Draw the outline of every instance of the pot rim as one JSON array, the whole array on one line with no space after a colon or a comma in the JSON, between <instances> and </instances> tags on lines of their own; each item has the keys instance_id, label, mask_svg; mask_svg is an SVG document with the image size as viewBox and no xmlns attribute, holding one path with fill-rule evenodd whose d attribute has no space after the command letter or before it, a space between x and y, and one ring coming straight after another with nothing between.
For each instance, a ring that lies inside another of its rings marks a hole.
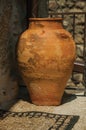
<instances>
[{"instance_id":1,"label":"pot rim","mask_svg":"<svg viewBox=\"0 0 86 130\"><path fill-rule=\"evenodd\" d=\"M29 18L29 21L62 21L64 19L60 18Z\"/></svg>"}]
</instances>

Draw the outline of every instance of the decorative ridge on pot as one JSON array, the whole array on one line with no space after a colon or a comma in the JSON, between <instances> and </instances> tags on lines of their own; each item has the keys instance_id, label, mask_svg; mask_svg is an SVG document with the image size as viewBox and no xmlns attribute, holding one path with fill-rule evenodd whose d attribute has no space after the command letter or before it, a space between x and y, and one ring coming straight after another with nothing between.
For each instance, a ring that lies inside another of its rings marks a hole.
<instances>
[{"instance_id":1,"label":"decorative ridge on pot","mask_svg":"<svg viewBox=\"0 0 86 130\"><path fill-rule=\"evenodd\" d=\"M61 21L63 19L59 18L30 18L29 28L22 34L19 40L19 42L17 46L17 58L19 69L23 78L24 81L28 89L32 102L33 103L37 105L48 105L46 106L53 105L59 105L61 104L61 100L63 95L66 84L70 76L72 71L75 58L75 51L76 49L75 44L72 37L70 33L63 29L63 27Z\"/></svg>"},{"instance_id":2,"label":"decorative ridge on pot","mask_svg":"<svg viewBox=\"0 0 86 130\"><path fill-rule=\"evenodd\" d=\"M64 19L60 18L29 18L29 21L62 21Z\"/></svg>"}]
</instances>

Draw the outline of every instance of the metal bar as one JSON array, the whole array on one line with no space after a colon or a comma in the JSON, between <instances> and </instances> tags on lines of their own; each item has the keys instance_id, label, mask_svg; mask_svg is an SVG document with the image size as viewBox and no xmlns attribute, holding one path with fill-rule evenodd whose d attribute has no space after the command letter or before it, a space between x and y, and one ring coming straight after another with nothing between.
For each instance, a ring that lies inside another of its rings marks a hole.
<instances>
[{"instance_id":1,"label":"metal bar","mask_svg":"<svg viewBox=\"0 0 86 130\"><path fill-rule=\"evenodd\" d=\"M73 39L75 39L75 12L73 15Z\"/></svg>"},{"instance_id":2,"label":"metal bar","mask_svg":"<svg viewBox=\"0 0 86 130\"><path fill-rule=\"evenodd\" d=\"M83 75L85 87L86 89L86 15L85 13L85 18L84 31L84 66L85 64L84 71L84 77ZM84 95L86 96L86 91L85 89Z\"/></svg>"},{"instance_id":3,"label":"metal bar","mask_svg":"<svg viewBox=\"0 0 86 130\"><path fill-rule=\"evenodd\" d=\"M31 10L32 14L33 15L31 16L36 18L38 15L38 8L39 0L32 0L32 12Z\"/></svg>"},{"instance_id":4,"label":"metal bar","mask_svg":"<svg viewBox=\"0 0 86 130\"><path fill-rule=\"evenodd\" d=\"M74 90L85 91L85 88L81 88L73 87L69 86L71 87L66 87L67 90Z\"/></svg>"},{"instance_id":5,"label":"metal bar","mask_svg":"<svg viewBox=\"0 0 86 130\"><path fill-rule=\"evenodd\" d=\"M84 24L84 52L83 55L85 59L85 53L86 49L85 51L86 43L86 22ZM86 21L86 14L84 16L84 21Z\"/></svg>"},{"instance_id":6,"label":"metal bar","mask_svg":"<svg viewBox=\"0 0 86 130\"><path fill-rule=\"evenodd\" d=\"M64 19L64 15L66 15L62 13L62 19Z\"/></svg>"},{"instance_id":7,"label":"metal bar","mask_svg":"<svg viewBox=\"0 0 86 130\"><path fill-rule=\"evenodd\" d=\"M63 14L67 15L80 14L86 14L86 12L66 12L60 13L56 12L58 13L50 12L48 13L51 15L56 15L54 14L58 15L56 14L60 15Z\"/></svg>"},{"instance_id":8,"label":"metal bar","mask_svg":"<svg viewBox=\"0 0 86 130\"><path fill-rule=\"evenodd\" d=\"M85 55L86 57L86 15L85 13L85 17L84 30L84 59L86 59Z\"/></svg>"},{"instance_id":9,"label":"metal bar","mask_svg":"<svg viewBox=\"0 0 86 130\"><path fill-rule=\"evenodd\" d=\"M38 17L43 18L48 17L48 0L37 0L39 1L38 12Z\"/></svg>"},{"instance_id":10,"label":"metal bar","mask_svg":"<svg viewBox=\"0 0 86 130\"><path fill-rule=\"evenodd\" d=\"M62 14L62 18L64 21L64 14ZM63 20L62 23L63 24ZM63 26L64 26L65 25L63 25Z\"/></svg>"},{"instance_id":11,"label":"metal bar","mask_svg":"<svg viewBox=\"0 0 86 130\"><path fill-rule=\"evenodd\" d=\"M49 15L50 18L52 18L52 15Z\"/></svg>"}]
</instances>

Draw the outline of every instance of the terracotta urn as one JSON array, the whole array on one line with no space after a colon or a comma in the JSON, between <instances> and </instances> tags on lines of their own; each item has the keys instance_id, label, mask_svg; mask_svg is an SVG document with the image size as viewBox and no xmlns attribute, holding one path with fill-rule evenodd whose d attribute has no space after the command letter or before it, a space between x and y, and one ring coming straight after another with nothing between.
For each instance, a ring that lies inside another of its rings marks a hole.
<instances>
[{"instance_id":1,"label":"terracotta urn","mask_svg":"<svg viewBox=\"0 0 86 130\"><path fill-rule=\"evenodd\" d=\"M30 18L29 21L29 27L20 37L17 47L17 58L18 66L25 83L27 87L33 104L40 105L45 105L49 106L54 105L59 105L61 104L61 100L63 95L66 84L70 76L72 71L75 58L75 44L72 37L70 33L63 29L62 23L62 19L60 18Z\"/></svg>"}]
</instances>

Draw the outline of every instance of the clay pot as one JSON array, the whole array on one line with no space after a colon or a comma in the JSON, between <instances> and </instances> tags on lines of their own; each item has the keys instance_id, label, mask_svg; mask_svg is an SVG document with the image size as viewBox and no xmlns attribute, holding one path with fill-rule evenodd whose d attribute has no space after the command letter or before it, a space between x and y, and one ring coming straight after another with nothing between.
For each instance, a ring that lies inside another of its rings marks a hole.
<instances>
[{"instance_id":1,"label":"clay pot","mask_svg":"<svg viewBox=\"0 0 86 130\"><path fill-rule=\"evenodd\" d=\"M63 29L62 24L62 19L60 18L30 18L30 22L29 27L21 36L18 43L17 50L17 59L19 68L26 85L29 91L29 92L32 102L33 103L37 105L58 105L62 102L61 101L64 91L67 82L70 76L72 71L75 58L75 44L70 33Z\"/></svg>"}]
</instances>

